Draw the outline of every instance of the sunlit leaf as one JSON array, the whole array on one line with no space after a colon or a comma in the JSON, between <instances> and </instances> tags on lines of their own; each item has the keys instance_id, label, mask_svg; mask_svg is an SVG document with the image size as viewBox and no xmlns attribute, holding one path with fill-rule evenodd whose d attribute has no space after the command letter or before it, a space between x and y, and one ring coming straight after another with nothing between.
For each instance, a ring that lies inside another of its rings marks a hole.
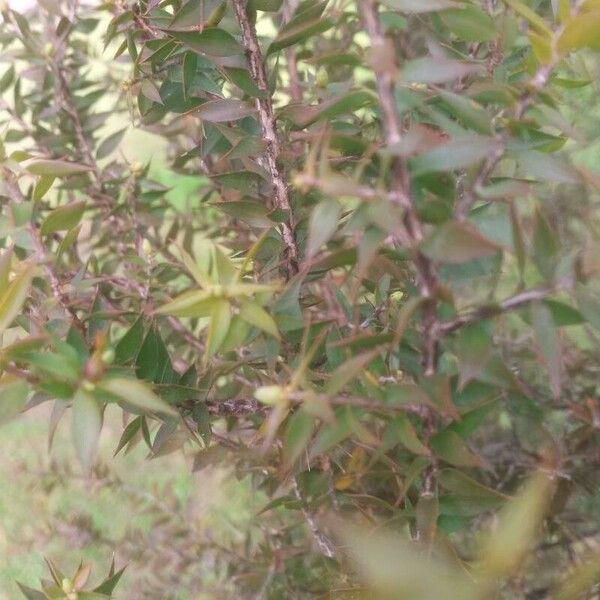
<instances>
[{"instance_id":1,"label":"sunlit leaf","mask_svg":"<svg viewBox=\"0 0 600 600\"><path fill-rule=\"evenodd\" d=\"M125 403L126 405L134 407L144 412L156 412L162 414L175 416L178 414L176 410L158 397L147 385L134 379L122 378L109 378L102 382L101 388L109 392Z\"/></svg>"},{"instance_id":2,"label":"sunlit leaf","mask_svg":"<svg viewBox=\"0 0 600 600\"><path fill-rule=\"evenodd\" d=\"M35 266L30 264L22 266L20 270L7 287L0 292L0 334L10 326L21 310L28 293L30 284L35 271Z\"/></svg>"}]
</instances>

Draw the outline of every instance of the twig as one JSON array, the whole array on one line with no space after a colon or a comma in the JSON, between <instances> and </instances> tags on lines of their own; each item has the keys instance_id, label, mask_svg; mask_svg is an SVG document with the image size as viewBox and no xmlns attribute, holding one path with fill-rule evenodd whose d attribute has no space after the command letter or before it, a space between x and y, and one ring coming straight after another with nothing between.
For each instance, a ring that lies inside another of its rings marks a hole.
<instances>
[{"instance_id":1,"label":"twig","mask_svg":"<svg viewBox=\"0 0 600 600\"><path fill-rule=\"evenodd\" d=\"M85 326L79 318L75 310L70 304L68 295L63 292L60 280L54 271L51 265L52 260L49 256L44 245L38 228L31 222L29 228L30 234L34 243L36 250L48 278L53 295L59 304L70 317L74 326L83 334L85 334Z\"/></svg>"},{"instance_id":2,"label":"twig","mask_svg":"<svg viewBox=\"0 0 600 600\"><path fill-rule=\"evenodd\" d=\"M286 250L286 258L288 275L292 276L298 272L298 265L299 253L295 238L293 217L287 183L284 170L282 166L282 155L281 144L276 129L276 125L264 62L261 50L258 43L256 31L248 16L245 0L233 0L233 8L242 33L242 42L245 49L250 69L251 76L255 84L264 94L262 98L256 98L256 105L263 138L265 145L265 157L266 165L271 177L274 189L274 201L275 207L289 214L288 221L281 223L282 237Z\"/></svg>"},{"instance_id":3,"label":"twig","mask_svg":"<svg viewBox=\"0 0 600 600\"><path fill-rule=\"evenodd\" d=\"M335 548L331 539L321 531L316 521L314 515L308 510L308 504L301 491L298 484L297 478L294 476L292 479L292 484L295 496L301 504L301 511L305 520L307 523L319 550L321 554L329 558L335 558L336 554Z\"/></svg>"},{"instance_id":4,"label":"twig","mask_svg":"<svg viewBox=\"0 0 600 600\"><path fill-rule=\"evenodd\" d=\"M432 375L437 371L438 355L438 343L434 331L437 321L437 305L436 294L438 287L438 278L433 263L419 251L415 250L414 262L419 278L420 292L424 299L423 338L423 367L426 375ZM373 66L382 114L382 131L386 145L391 146L398 143L402 137L402 129L399 116L397 112L394 92L395 88L394 72L377 56ZM410 176L406 161L401 157L395 156L392 160L392 181L394 190L398 195L398 203L405 211L405 224L407 232L414 248L423 238L423 228L410 193ZM378 4L376 0L361 0L360 5L362 19L373 49L385 56L387 44L377 14Z\"/></svg>"},{"instance_id":5,"label":"twig","mask_svg":"<svg viewBox=\"0 0 600 600\"><path fill-rule=\"evenodd\" d=\"M554 286L541 287L530 289L510 297L496 304L481 307L459 316L454 319L440 323L436 326L436 334L440 337L450 334L468 325L501 313L517 309L533 302L544 300L560 291L571 289L573 283L569 281L567 282L560 282Z\"/></svg>"},{"instance_id":6,"label":"twig","mask_svg":"<svg viewBox=\"0 0 600 600\"><path fill-rule=\"evenodd\" d=\"M464 220L475 202L480 190L490 177L504 155L510 138L506 135L501 138L501 145L493 150L481 167L474 179L472 184L464 193L457 203L455 211L455 217L460 220ZM536 97L547 85L553 71L559 62L560 57L556 56L549 63L541 65L528 82L525 90L517 102L513 112L514 119L518 121L523 118L524 114ZM555 40L560 36L564 29L564 23L554 31ZM492 11L494 3L488 0L488 12ZM575 14L580 9L580 2L573 9Z\"/></svg>"}]
</instances>

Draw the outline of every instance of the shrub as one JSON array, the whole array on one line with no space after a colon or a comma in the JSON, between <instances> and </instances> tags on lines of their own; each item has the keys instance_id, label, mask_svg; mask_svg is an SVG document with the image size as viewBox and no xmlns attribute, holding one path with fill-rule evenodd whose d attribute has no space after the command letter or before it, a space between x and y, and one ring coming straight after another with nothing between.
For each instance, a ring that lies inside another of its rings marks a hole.
<instances>
[{"instance_id":1,"label":"shrub","mask_svg":"<svg viewBox=\"0 0 600 600\"><path fill-rule=\"evenodd\" d=\"M0 238L1 419L45 401L54 402L52 424L70 412L73 446L85 472L92 473L106 405L122 407L125 426L116 452L146 443L153 458L183 450L195 469L223 461L268 498L253 530L226 566L240 597L350 597L363 593L392 598L578 597L597 582L598 562L583 555L596 534L599 407L597 402L599 233L596 221L598 174L571 156L587 147L577 107L589 106L597 68L600 8L598 1L308 0L151 0L130 4L117 0L92 8L73 2L42 2L31 19L5 7L1 39L9 66L1 78L3 131ZM151 132L143 144L166 144L166 165L138 158L138 148L123 149L133 129ZM184 175L196 188L183 200L169 193Z\"/></svg>"}]
</instances>

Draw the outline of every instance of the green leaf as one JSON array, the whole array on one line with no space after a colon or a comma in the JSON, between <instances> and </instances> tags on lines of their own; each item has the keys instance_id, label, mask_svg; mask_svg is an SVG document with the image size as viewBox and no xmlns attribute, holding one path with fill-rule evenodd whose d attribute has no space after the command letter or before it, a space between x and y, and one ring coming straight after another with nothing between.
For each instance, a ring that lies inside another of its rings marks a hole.
<instances>
[{"instance_id":1,"label":"green leaf","mask_svg":"<svg viewBox=\"0 0 600 600\"><path fill-rule=\"evenodd\" d=\"M411 452L418 455L428 456L432 455L430 449L422 443L417 434L414 427L406 415L401 415L392 420L389 424L390 435L394 436L397 441L399 442Z\"/></svg>"},{"instance_id":2,"label":"green leaf","mask_svg":"<svg viewBox=\"0 0 600 600\"><path fill-rule=\"evenodd\" d=\"M298 13L282 28L267 50L267 55L274 53L292 45L308 40L310 37L328 30L334 25L333 21L327 18L323 18L322 14L327 4L327 0L323 2L319 2L305 10Z\"/></svg>"},{"instance_id":3,"label":"green leaf","mask_svg":"<svg viewBox=\"0 0 600 600\"><path fill-rule=\"evenodd\" d=\"M140 316L119 341L115 348L115 363L119 365L123 365L136 358L142 343L144 328L143 318Z\"/></svg>"},{"instance_id":4,"label":"green leaf","mask_svg":"<svg viewBox=\"0 0 600 600\"><path fill-rule=\"evenodd\" d=\"M463 439L455 432L449 429L440 432L430 439L430 446L435 452L437 456L452 465L459 467L477 467L481 466L481 461L468 447Z\"/></svg>"},{"instance_id":5,"label":"green leaf","mask_svg":"<svg viewBox=\"0 0 600 600\"><path fill-rule=\"evenodd\" d=\"M321 247L324 244L330 239L337 229L342 212L341 204L334 199L327 199L320 202L313 210L310 218L308 243L306 252L308 257L314 256Z\"/></svg>"},{"instance_id":6,"label":"green leaf","mask_svg":"<svg viewBox=\"0 0 600 600\"><path fill-rule=\"evenodd\" d=\"M563 30L557 41L557 48L559 52L566 53L586 47L596 50L600 50L600 37L598 33L600 30L600 10L582 13L574 17L567 20Z\"/></svg>"},{"instance_id":7,"label":"green leaf","mask_svg":"<svg viewBox=\"0 0 600 600\"><path fill-rule=\"evenodd\" d=\"M4 93L10 86L13 82L15 75L15 70L14 65L11 65L3 75L0 79L0 94Z\"/></svg>"},{"instance_id":8,"label":"green leaf","mask_svg":"<svg viewBox=\"0 0 600 600\"><path fill-rule=\"evenodd\" d=\"M291 416L288 422L286 430L283 451L285 464L289 467L300 457L305 450L312 436L315 418L301 409Z\"/></svg>"},{"instance_id":9,"label":"green leaf","mask_svg":"<svg viewBox=\"0 0 600 600\"><path fill-rule=\"evenodd\" d=\"M468 127L480 133L486 134L490 134L492 129L492 119L485 109L480 105L474 101L466 97L444 90L439 90L440 96L454 115Z\"/></svg>"},{"instance_id":10,"label":"green leaf","mask_svg":"<svg viewBox=\"0 0 600 600\"><path fill-rule=\"evenodd\" d=\"M27 599L28 600L47 600L48 597L43 593L18 582L16 582L20 590Z\"/></svg>"},{"instance_id":11,"label":"green leaf","mask_svg":"<svg viewBox=\"0 0 600 600\"><path fill-rule=\"evenodd\" d=\"M227 3L222 0L190 0L184 4L181 8L175 15L169 27L173 29L180 28L195 27L199 29L215 26L219 23L223 16Z\"/></svg>"},{"instance_id":12,"label":"green leaf","mask_svg":"<svg viewBox=\"0 0 600 600\"><path fill-rule=\"evenodd\" d=\"M264 91L259 89L252 78L248 70L244 68L226 68L225 72L229 80L242 90L244 92L253 97L261 98L266 97L267 93Z\"/></svg>"},{"instance_id":13,"label":"green leaf","mask_svg":"<svg viewBox=\"0 0 600 600\"><path fill-rule=\"evenodd\" d=\"M242 319L251 325L279 339L280 335L274 320L262 307L255 303L249 302L243 302L240 306L239 315Z\"/></svg>"},{"instance_id":14,"label":"green leaf","mask_svg":"<svg viewBox=\"0 0 600 600\"><path fill-rule=\"evenodd\" d=\"M205 121L214 122L224 122L235 121L251 115L255 112L255 108L243 101L233 98L228 98L209 101L193 109L192 113L196 116Z\"/></svg>"},{"instance_id":15,"label":"green leaf","mask_svg":"<svg viewBox=\"0 0 600 600\"><path fill-rule=\"evenodd\" d=\"M458 264L496 254L501 248L496 244L482 235L470 224L454 221L450 221L439 227L421 244L421 251L430 258L443 263Z\"/></svg>"},{"instance_id":16,"label":"green leaf","mask_svg":"<svg viewBox=\"0 0 600 600\"><path fill-rule=\"evenodd\" d=\"M381 0L381 3L392 9L408 13L424 13L438 11L455 8L460 5L451 0Z\"/></svg>"},{"instance_id":17,"label":"green leaf","mask_svg":"<svg viewBox=\"0 0 600 600\"><path fill-rule=\"evenodd\" d=\"M36 184L33 194L33 200L37 202L37 201L41 200L51 187L55 179L54 175L47 175L45 176L41 176Z\"/></svg>"},{"instance_id":18,"label":"green leaf","mask_svg":"<svg viewBox=\"0 0 600 600\"><path fill-rule=\"evenodd\" d=\"M61 160L39 159L29 161L25 167L27 171L34 175L61 177L84 173L92 170L92 167L82 164Z\"/></svg>"},{"instance_id":19,"label":"green leaf","mask_svg":"<svg viewBox=\"0 0 600 600\"><path fill-rule=\"evenodd\" d=\"M58 262L61 256L71 248L77 240L79 233L81 229L81 223L80 223L74 227L67 232L59 244L58 248L56 252L56 262Z\"/></svg>"},{"instance_id":20,"label":"green leaf","mask_svg":"<svg viewBox=\"0 0 600 600\"><path fill-rule=\"evenodd\" d=\"M71 204L60 206L51 211L49 215L44 220L40 228L41 235L48 235L60 231L70 230L78 224L81 219L86 206L85 201L79 201Z\"/></svg>"},{"instance_id":21,"label":"green leaf","mask_svg":"<svg viewBox=\"0 0 600 600\"><path fill-rule=\"evenodd\" d=\"M352 90L352 91L329 98L319 104L313 105L294 105L285 110L283 114L290 119L299 127L303 128L313 124L320 120L329 119L333 119L342 115L350 115L361 109L375 103L375 97L372 93L364 90Z\"/></svg>"},{"instance_id":22,"label":"green leaf","mask_svg":"<svg viewBox=\"0 0 600 600\"><path fill-rule=\"evenodd\" d=\"M97 159L102 159L110 155L117 149L127 130L127 128L124 128L110 135L101 142L97 149L96 154Z\"/></svg>"},{"instance_id":23,"label":"green leaf","mask_svg":"<svg viewBox=\"0 0 600 600\"><path fill-rule=\"evenodd\" d=\"M155 310L156 314L166 314L181 317L205 317L210 315L216 300L219 300L213 294L211 290L190 290L178 296L173 300Z\"/></svg>"},{"instance_id":24,"label":"green leaf","mask_svg":"<svg viewBox=\"0 0 600 600\"><path fill-rule=\"evenodd\" d=\"M539 180L543 182L577 184L581 182L581 178L576 170L564 161L552 155L534 150L528 150L515 152L518 161L522 168Z\"/></svg>"},{"instance_id":25,"label":"green leaf","mask_svg":"<svg viewBox=\"0 0 600 600\"><path fill-rule=\"evenodd\" d=\"M283 0L249 0L248 4L249 10L258 10L268 12L275 12L279 10L283 4Z\"/></svg>"},{"instance_id":26,"label":"green leaf","mask_svg":"<svg viewBox=\"0 0 600 600\"><path fill-rule=\"evenodd\" d=\"M206 352L205 357L209 358L213 356L217 353L226 337L231 323L231 306L228 300L219 298L215 298L210 315L210 321L206 343Z\"/></svg>"},{"instance_id":27,"label":"green leaf","mask_svg":"<svg viewBox=\"0 0 600 600\"><path fill-rule=\"evenodd\" d=\"M462 497L484 500L495 504L504 503L509 497L491 488L486 487L470 477L460 470L451 468L445 468L440 471L438 477L439 484L449 491Z\"/></svg>"},{"instance_id":28,"label":"green leaf","mask_svg":"<svg viewBox=\"0 0 600 600\"><path fill-rule=\"evenodd\" d=\"M548 37L552 37L552 32L548 25L543 18L522 2L519 0L504 0L515 12L525 19L535 28L541 33Z\"/></svg>"},{"instance_id":29,"label":"green leaf","mask_svg":"<svg viewBox=\"0 0 600 600\"><path fill-rule=\"evenodd\" d=\"M141 410L143 413L150 412L154 412L165 415L173 416L177 416L178 412L160 398L145 384L138 380L126 378L111 378L103 381L99 387L120 399L127 406L131 406Z\"/></svg>"},{"instance_id":30,"label":"green leaf","mask_svg":"<svg viewBox=\"0 0 600 600\"><path fill-rule=\"evenodd\" d=\"M99 585L93 590L96 593L103 594L109 596L112 594L123 574L126 568L124 567L115 573L110 574L108 578Z\"/></svg>"},{"instance_id":31,"label":"green leaf","mask_svg":"<svg viewBox=\"0 0 600 600\"><path fill-rule=\"evenodd\" d=\"M155 327L151 327L147 333L137 355L136 362L136 375L139 379L143 379L156 383L173 383L177 381L177 376L172 367L168 351L161 337Z\"/></svg>"},{"instance_id":32,"label":"green leaf","mask_svg":"<svg viewBox=\"0 0 600 600\"><path fill-rule=\"evenodd\" d=\"M258 188L261 178L257 173L250 171L233 171L212 175L210 178L226 188L230 188L242 192L248 196L252 196L256 197L258 192Z\"/></svg>"},{"instance_id":33,"label":"green leaf","mask_svg":"<svg viewBox=\"0 0 600 600\"><path fill-rule=\"evenodd\" d=\"M78 355L72 356L49 352L38 352L30 351L22 355L27 362L37 370L43 372L44 375L49 376L60 381L73 384L79 381L81 369L81 363Z\"/></svg>"},{"instance_id":34,"label":"green leaf","mask_svg":"<svg viewBox=\"0 0 600 600\"><path fill-rule=\"evenodd\" d=\"M76 393L73 399L71 426L71 435L77 456L85 472L89 472L93 464L96 455L99 438L102 425L102 411L95 397L81 388Z\"/></svg>"},{"instance_id":35,"label":"green leaf","mask_svg":"<svg viewBox=\"0 0 600 600\"><path fill-rule=\"evenodd\" d=\"M468 382L477 377L487 362L491 354L492 348L492 336L487 322L481 321L463 328L459 334L457 340L456 352L459 362L459 380L458 386L461 390Z\"/></svg>"},{"instance_id":36,"label":"green leaf","mask_svg":"<svg viewBox=\"0 0 600 600\"><path fill-rule=\"evenodd\" d=\"M578 307L580 311L588 322L596 328L600 330L600 299L596 292L583 286L578 286L575 295Z\"/></svg>"},{"instance_id":37,"label":"green leaf","mask_svg":"<svg viewBox=\"0 0 600 600\"><path fill-rule=\"evenodd\" d=\"M335 417L335 423L331 425L325 425L321 427L310 450L310 458L313 458L321 454L326 452L347 438L353 433L353 422L354 418L351 408L346 406L336 412Z\"/></svg>"},{"instance_id":38,"label":"green leaf","mask_svg":"<svg viewBox=\"0 0 600 600\"><path fill-rule=\"evenodd\" d=\"M186 52L183 61L182 76L183 92L184 98L188 98L197 68L198 58L194 52Z\"/></svg>"},{"instance_id":39,"label":"green leaf","mask_svg":"<svg viewBox=\"0 0 600 600\"><path fill-rule=\"evenodd\" d=\"M556 327L550 309L544 304L540 302L535 302L531 304L532 318L532 324L535 332L538 350L546 365L550 379L550 388L555 398L559 397L561 391L562 375L563 368L562 363L562 357L560 341Z\"/></svg>"},{"instance_id":40,"label":"green leaf","mask_svg":"<svg viewBox=\"0 0 600 600\"><path fill-rule=\"evenodd\" d=\"M26 382L21 380L12 380L5 378L0 380L0 424L5 423L20 413L26 405L28 393L28 386Z\"/></svg>"},{"instance_id":41,"label":"green leaf","mask_svg":"<svg viewBox=\"0 0 600 600\"><path fill-rule=\"evenodd\" d=\"M537 206L534 218L533 253L533 259L541 275L550 281L554 275L558 261L558 257L560 250L560 242L557 236L546 217L539 207Z\"/></svg>"},{"instance_id":42,"label":"green leaf","mask_svg":"<svg viewBox=\"0 0 600 600\"><path fill-rule=\"evenodd\" d=\"M141 429L142 422L143 416L138 416L129 423L125 428L117 446L115 450L114 455L115 456L128 444Z\"/></svg>"},{"instance_id":43,"label":"green leaf","mask_svg":"<svg viewBox=\"0 0 600 600\"><path fill-rule=\"evenodd\" d=\"M34 265L29 264L23 266L7 287L0 294L0 335L7 329L18 315L27 297L31 281L33 277L35 269Z\"/></svg>"},{"instance_id":44,"label":"green leaf","mask_svg":"<svg viewBox=\"0 0 600 600\"><path fill-rule=\"evenodd\" d=\"M453 139L411 159L409 163L411 172L416 176L432 172L439 172L452 171L465 168L484 160L499 149L499 141L493 138L473 135Z\"/></svg>"},{"instance_id":45,"label":"green leaf","mask_svg":"<svg viewBox=\"0 0 600 600\"><path fill-rule=\"evenodd\" d=\"M445 83L474 74L481 73L483 68L479 64L437 57L422 57L407 62L403 67L400 74L400 81L408 83L417 83L438 84Z\"/></svg>"},{"instance_id":46,"label":"green leaf","mask_svg":"<svg viewBox=\"0 0 600 600\"><path fill-rule=\"evenodd\" d=\"M343 389L346 385L360 375L379 353L379 350L373 350L352 357L346 361L332 373L325 387L325 393L329 396L333 396Z\"/></svg>"},{"instance_id":47,"label":"green leaf","mask_svg":"<svg viewBox=\"0 0 600 600\"><path fill-rule=\"evenodd\" d=\"M542 302L550 311L554 322L557 327L562 327L581 324L586 321L582 313L582 312L571 306L562 302L552 299L547 299Z\"/></svg>"},{"instance_id":48,"label":"green leaf","mask_svg":"<svg viewBox=\"0 0 600 600\"><path fill-rule=\"evenodd\" d=\"M224 30L216 27L208 27L201 32L183 31L168 31L169 35L181 42L186 46L196 52L210 56L221 57L225 57L239 55L243 54L243 48L231 34Z\"/></svg>"},{"instance_id":49,"label":"green leaf","mask_svg":"<svg viewBox=\"0 0 600 600\"><path fill-rule=\"evenodd\" d=\"M498 35L497 27L491 16L476 6L472 5L463 5L463 7L453 10L443 11L440 16L445 25L460 39L471 42L488 42L494 40Z\"/></svg>"}]
</instances>

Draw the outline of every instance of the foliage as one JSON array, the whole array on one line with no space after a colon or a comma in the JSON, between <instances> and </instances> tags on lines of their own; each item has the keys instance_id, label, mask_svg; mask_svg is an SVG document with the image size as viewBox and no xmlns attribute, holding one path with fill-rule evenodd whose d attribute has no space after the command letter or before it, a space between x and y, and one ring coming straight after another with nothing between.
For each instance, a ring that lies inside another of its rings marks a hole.
<instances>
[{"instance_id":1,"label":"foliage","mask_svg":"<svg viewBox=\"0 0 600 600\"><path fill-rule=\"evenodd\" d=\"M144 444L154 459L183 450L198 471L208 464L226 463L268 499L244 542L224 567L241 597L371 596L382 598L580 597L598 582L598 556L583 556L596 535L598 436L597 368L599 349L597 173L569 159L587 143L570 116L571 97L594 84L600 25L600 4L595 0L417 0L144 0L131 5L118 0L90 9L75 2L44 0L33 20L5 7L0 37L9 65L0 79L3 121L0 254L0 420L44 402L53 402L50 437L65 414L70 414L73 446L85 473L92 476L106 406L122 408L124 426L116 453ZM187 205L175 205L148 163L127 160L122 151L125 120L166 140L171 177L195 177L198 191ZM76 591L54 578L67 599Z\"/></svg>"}]
</instances>

